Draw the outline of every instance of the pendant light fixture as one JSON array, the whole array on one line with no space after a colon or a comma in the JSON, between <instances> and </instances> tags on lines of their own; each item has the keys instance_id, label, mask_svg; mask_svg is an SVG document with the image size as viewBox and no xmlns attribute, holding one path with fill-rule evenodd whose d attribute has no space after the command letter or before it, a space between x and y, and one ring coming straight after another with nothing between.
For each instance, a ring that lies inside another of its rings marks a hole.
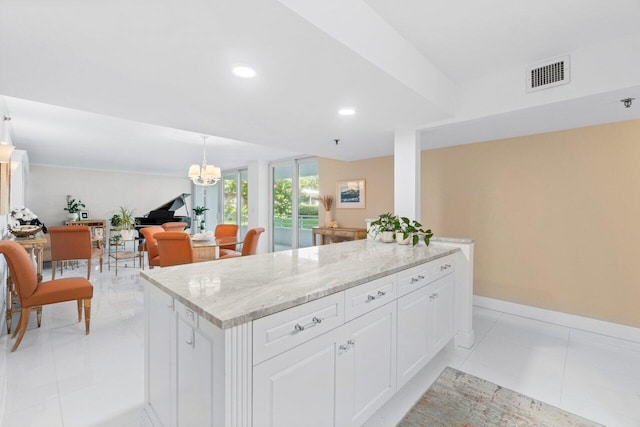
<instances>
[{"instance_id":1,"label":"pendant light fixture","mask_svg":"<svg viewBox=\"0 0 640 427\"><path fill-rule=\"evenodd\" d=\"M213 165L207 165L206 158L206 138L208 137L203 135L203 158L202 165L192 164L189 169L189 177L195 185L202 186L208 186L215 185L221 178L221 172L220 168Z\"/></svg>"}]
</instances>

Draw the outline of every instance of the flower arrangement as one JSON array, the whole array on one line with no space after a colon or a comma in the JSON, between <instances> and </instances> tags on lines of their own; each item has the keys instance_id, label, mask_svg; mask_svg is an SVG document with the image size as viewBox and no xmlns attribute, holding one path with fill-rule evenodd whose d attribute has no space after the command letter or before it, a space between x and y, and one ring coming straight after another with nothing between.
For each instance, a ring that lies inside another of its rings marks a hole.
<instances>
[{"instance_id":1,"label":"flower arrangement","mask_svg":"<svg viewBox=\"0 0 640 427\"><path fill-rule=\"evenodd\" d=\"M325 196L317 197L317 200L321 202L323 205L325 211L330 211L333 204L334 198L332 195L323 195Z\"/></svg>"},{"instance_id":2,"label":"flower arrangement","mask_svg":"<svg viewBox=\"0 0 640 427\"><path fill-rule=\"evenodd\" d=\"M23 238L30 237L38 233L43 228L43 224L38 219L37 215L36 215L26 207L20 207L12 210L10 214L11 222L9 226L9 231L18 238Z\"/></svg>"},{"instance_id":3,"label":"flower arrangement","mask_svg":"<svg viewBox=\"0 0 640 427\"><path fill-rule=\"evenodd\" d=\"M12 210L10 215L13 220L18 222L21 224L26 224L38 218L33 212L29 209L25 207L21 207Z\"/></svg>"}]
</instances>

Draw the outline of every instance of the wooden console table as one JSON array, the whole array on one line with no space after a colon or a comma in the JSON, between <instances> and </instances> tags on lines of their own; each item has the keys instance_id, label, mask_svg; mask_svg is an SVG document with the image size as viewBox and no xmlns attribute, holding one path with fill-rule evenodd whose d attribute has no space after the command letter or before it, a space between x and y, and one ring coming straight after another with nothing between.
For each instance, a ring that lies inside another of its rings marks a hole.
<instances>
[{"instance_id":1,"label":"wooden console table","mask_svg":"<svg viewBox=\"0 0 640 427\"><path fill-rule=\"evenodd\" d=\"M24 247L31 255L35 257L36 264L37 280L38 284L42 281L43 259L44 247L47 241L42 233L39 233L34 236L25 238L8 237L7 239L14 241ZM7 328L7 334L11 333L12 319L14 313L19 314L21 310L13 306L18 304L18 299L17 292L9 272L8 271L7 280L6 320ZM32 308L37 311L37 324L39 328L41 324L42 306Z\"/></svg>"},{"instance_id":2,"label":"wooden console table","mask_svg":"<svg viewBox=\"0 0 640 427\"><path fill-rule=\"evenodd\" d=\"M320 234L320 244L322 245L327 243L331 243L335 237L337 241L352 240L356 240L365 239L367 236L367 231L363 228L343 228L339 227L335 228L321 227L313 227L312 230L313 245L316 246L316 236Z\"/></svg>"}]
</instances>

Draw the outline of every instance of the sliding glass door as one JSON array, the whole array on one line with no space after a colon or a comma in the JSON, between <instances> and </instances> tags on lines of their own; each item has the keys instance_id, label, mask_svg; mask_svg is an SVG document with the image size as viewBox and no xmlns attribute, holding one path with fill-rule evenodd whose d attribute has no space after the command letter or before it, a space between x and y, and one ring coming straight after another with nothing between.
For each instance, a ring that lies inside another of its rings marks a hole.
<instances>
[{"instance_id":1,"label":"sliding glass door","mask_svg":"<svg viewBox=\"0 0 640 427\"><path fill-rule=\"evenodd\" d=\"M223 223L228 224L239 224L239 240L243 239L248 227L248 174L246 169L223 172L222 183L223 193L221 194L222 202L222 213Z\"/></svg>"},{"instance_id":2,"label":"sliding glass door","mask_svg":"<svg viewBox=\"0 0 640 427\"><path fill-rule=\"evenodd\" d=\"M274 164L271 168L272 194L271 200L272 204L272 250L276 251L311 246L312 242L311 235L311 228L318 225L318 204L316 198L318 194L318 162L314 159L302 159Z\"/></svg>"}]
</instances>

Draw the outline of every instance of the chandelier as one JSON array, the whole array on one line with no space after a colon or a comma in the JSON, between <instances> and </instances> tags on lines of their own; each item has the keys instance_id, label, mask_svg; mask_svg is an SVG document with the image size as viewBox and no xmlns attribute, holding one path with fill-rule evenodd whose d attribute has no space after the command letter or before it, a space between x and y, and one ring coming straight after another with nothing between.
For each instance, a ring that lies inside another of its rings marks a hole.
<instances>
[{"instance_id":1,"label":"chandelier","mask_svg":"<svg viewBox=\"0 0 640 427\"><path fill-rule=\"evenodd\" d=\"M203 135L203 158L202 165L194 164L190 166L188 175L189 177L195 185L206 186L215 185L221 178L221 172L220 168L213 165L207 165L206 158L206 138L208 137Z\"/></svg>"}]
</instances>

